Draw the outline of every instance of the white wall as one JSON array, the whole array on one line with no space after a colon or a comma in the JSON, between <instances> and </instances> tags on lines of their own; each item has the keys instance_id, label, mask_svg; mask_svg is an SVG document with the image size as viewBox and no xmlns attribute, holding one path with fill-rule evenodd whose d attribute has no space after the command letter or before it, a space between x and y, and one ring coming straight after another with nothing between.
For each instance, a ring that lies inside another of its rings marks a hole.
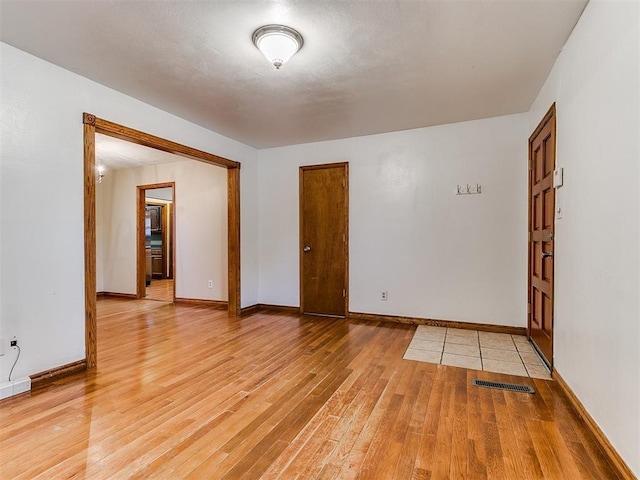
<instances>
[{"instance_id":1,"label":"white wall","mask_svg":"<svg viewBox=\"0 0 640 480\"><path fill-rule=\"evenodd\" d=\"M558 59L545 85L531 109L531 131L554 101L557 105L557 166L564 168L564 185L557 190L557 204L563 209L563 219L556 219L554 348L555 366L635 473L640 476L640 285L639 226L640 222L639 187L640 142L639 4L635 2L616 2L591 0Z\"/></svg>"},{"instance_id":2,"label":"white wall","mask_svg":"<svg viewBox=\"0 0 640 480\"><path fill-rule=\"evenodd\" d=\"M173 191L171 187L165 187L163 188L156 188L145 191L146 199L163 200L170 202L173 200ZM181 156L176 158L182 160Z\"/></svg>"},{"instance_id":3,"label":"white wall","mask_svg":"<svg viewBox=\"0 0 640 480\"><path fill-rule=\"evenodd\" d=\"M259 213L259 183L258 152L255 150L255 155L251 157L252 161L243 163L240 174L241 178L240 192L241 215L241 308L247 307L259 303L259 269L260 265L259 250L259 223L258 219Z\"/></svg>"},{"instance_id":4,"label":"white wall","mask_svg":"<svg viewBox=\"0 0 640 480\"><path fill-rule=\"evenodd\" d=\"M0 274L1 278L0 331L3 336L17 335L23 352L13 375L18 378L84 358L83 207L83 139L82 112L89 112L103 118L237 161L242 163L241 175L242 199L241 205L242 227L257 215L257 174L256 150L174 116L4 44L0 42L0 156L1 160L0 217ZM254 228L242 232L242 304L257 302L257 263L250 262L257 257L257 236ZM0 358L0 378L6 378L14 358L11 350Z\"/></svg>"},{"instance_id":5,"label":"white wall","mask_svg":"<svg viewBox=\"0 0 640 480\"><path fill-rule=\"evenodd\" d=\"M104 202L98 210L102 211L103 218L96 221L103 224L102 240L104 251L97 254L102 260L103 291L136 294L136 200L137 186L166 182L175 182L176 260L176 297L211 300L228 300L227 266L227 169L191 160L186 160L176 157L179 162L137 168L113 170L96 186L97 198ZM209 289L207 285L208 280L213 280L213 288Z\"/></svg>"},{"instance_id":6,"label":"white wall","mask_svg":"<svg viewBox=\"0 0 640 480\"><path fill-rule=\"evenodd\" d=\"M526 303L527 159L528 115L524 114L386 134L264 150L260 150L260 301L264 303L299 306L298 185L298 166L348 161L350 189L350 311L410 316L516 326L526 326ZM482 195L455 196L456 184L482 184ZM389 290L388 302L379 300L381 290Z\"/></svg>"},{"instance_id":7,"label":"white wall","mask_svg":"<svg viewBox=\"0 0 640 480\"><path fill-rule=\"evenodd\" d=\"M104 239L105 228L104 221L107 216L105 210L105 195L104 195L106 188L102 187L102 184L96 184L96 191L95 189L96 198L95 204L96 210L96 292L104 292L104 254L105 250Z\"/></svg>"}]
</instances>

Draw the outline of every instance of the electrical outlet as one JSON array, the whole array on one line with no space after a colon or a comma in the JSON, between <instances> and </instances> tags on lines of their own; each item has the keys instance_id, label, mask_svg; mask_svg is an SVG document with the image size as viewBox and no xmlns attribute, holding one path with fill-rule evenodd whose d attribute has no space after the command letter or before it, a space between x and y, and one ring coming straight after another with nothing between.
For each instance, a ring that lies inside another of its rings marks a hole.
<instances>
[{"instance_id":1,"label":"electrical outlet","mask_svg":"<svg viewBox=\"0 0 640 480\"><path fill-rule=\"evenodd\" d=\"M213 280L209 280L208 283L208 287L209 289L213 288Z\"/></svg>"},{"instance_id":2,"label":"electrical outlet","mask_svg":"<svg viewBox=\"0 0 640 480\"><path fill-rule=\"evenodd\" d=\"M385 301L389 300L388 299L388 291L384 290L386 291L382 291L380 296L380 300Z\"/></svg>"},{"instance_id":3,"label":"electrical outlet","mask_svg":"<svg viewBox=\"0 0 640 480\"><path fill-rule=\"evenodd\" d=\"M17 341L17 337L13 336L11 340L10 341L10 347L16 347L18 342Z\"/></svg>"}]
</instances>

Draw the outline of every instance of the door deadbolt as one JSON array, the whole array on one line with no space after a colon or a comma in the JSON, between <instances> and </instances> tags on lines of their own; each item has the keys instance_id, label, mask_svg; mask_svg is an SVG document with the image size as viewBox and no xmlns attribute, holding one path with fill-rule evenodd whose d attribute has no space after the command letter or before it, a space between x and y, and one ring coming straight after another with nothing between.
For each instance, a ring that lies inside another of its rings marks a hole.
<instances>
[{"instance_id":1,"label":"door deadbolt","mask_svg":"<svg viewBox=\"0 0 640 480\"><path fill-rule=\"evenodd\" d=\"M306 246L303 248L303 252L308 252L312 249L311 248L310 246Z\"/></svg>"}]
</instances>

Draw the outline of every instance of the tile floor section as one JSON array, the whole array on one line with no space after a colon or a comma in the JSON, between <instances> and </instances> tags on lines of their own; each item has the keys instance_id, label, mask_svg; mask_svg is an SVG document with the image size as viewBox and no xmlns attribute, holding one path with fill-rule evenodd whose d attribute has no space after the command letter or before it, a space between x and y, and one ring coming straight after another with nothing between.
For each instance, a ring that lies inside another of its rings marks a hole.
<instances>
[{"instance_id":1,"label":"tile floor section","mask_svg":"<svg viewBox=\"0 0 640 480\"><path fill-rule=\"evenodd\" d=\"M409 346L403 358L405 359L485 371L551 380L549 372L530 343L525 336L513 335L452 328L419 325Z\"/></svg>"}]
</instances>

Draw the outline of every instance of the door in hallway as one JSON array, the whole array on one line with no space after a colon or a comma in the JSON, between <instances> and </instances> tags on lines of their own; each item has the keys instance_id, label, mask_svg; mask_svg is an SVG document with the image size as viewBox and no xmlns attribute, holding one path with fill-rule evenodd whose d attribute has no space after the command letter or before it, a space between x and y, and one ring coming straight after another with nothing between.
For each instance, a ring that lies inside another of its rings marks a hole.
<instances>
[{"instance_id":1,"label":"door in hallway","mask_svg":"<svg viewBox=\"0 0 640 480\"><path fill-rule=\"evenodd\" d=\"M348 284L348 163L306 166L300 167L300 308L302 313L345 317L347 312Z\"/></svg>"},{"instance_id":2,"label":"door in hallway","mask_svg":"<svg viewBox=\"0 0 640 480\"><path fill-rule=\"evenodd\" d=\"M555 168L556 137L555 132L555 104L545 116L529 139L529 240L528 323L528 329L530 337L550 367L553 362L554 246L555 190L553 184L553 175Z\"/></svg>"}]
</instances>

